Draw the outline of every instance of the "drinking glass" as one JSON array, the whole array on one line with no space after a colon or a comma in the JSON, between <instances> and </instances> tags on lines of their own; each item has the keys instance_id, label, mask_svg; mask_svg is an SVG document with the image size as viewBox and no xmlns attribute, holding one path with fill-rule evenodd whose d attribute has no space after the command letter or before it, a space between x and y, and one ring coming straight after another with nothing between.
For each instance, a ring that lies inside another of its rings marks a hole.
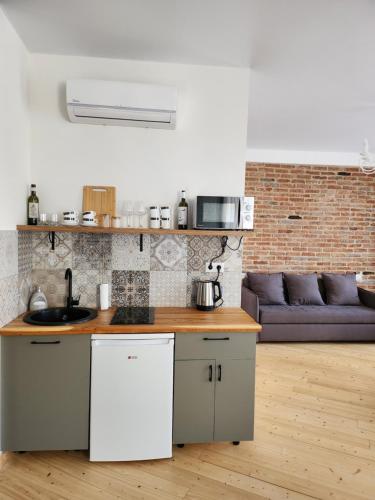
<instances>
[{"instance_id":1,"label":"drinking glass","mask_svg":"<svg viewBox=\"0 0 375 500\"><path fill-rule=\"evenodd\" d=\"M134 213L133 204L133 202L131 201L125 201L123 204L123 212L126 218L126 223L127 227L132 227L132 217Z\"/></svg>"},{"instance_id":2,"label":"drinking glass","mask_svg":"<svg viewBox=\"0 0 375 500\"><path fill-rule=\"evenodd\" d=\"M146 213L146 207L144 202L139 200L134 203L134 214L138 216L138 227L143 227L142 222L142 218Z\"/></svg>"}]
</instances>

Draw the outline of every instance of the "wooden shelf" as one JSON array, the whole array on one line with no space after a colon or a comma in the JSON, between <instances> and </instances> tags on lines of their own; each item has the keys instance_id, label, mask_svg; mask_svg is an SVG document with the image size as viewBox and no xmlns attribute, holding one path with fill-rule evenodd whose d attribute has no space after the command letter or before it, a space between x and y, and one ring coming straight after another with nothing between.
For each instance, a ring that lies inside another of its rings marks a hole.
<instances>
[{"instance_id":1,"label":"wooden shelf","mask_svg":"<svg viewBox=\"0 0 375 500\"><path fill-rule=\"evenodd\" d=\"M252 232L252 230L203 230L190 229L186 230L170 229L133 228L117 228L95 227L73 226L67 226L63 225L55 226L44 226L17 225L17 231L44 232L60 232L83 233L91 233L130 234L174 234L196 236L231 236L244 237L249 236Z\"/></svg>"}]
</instances>

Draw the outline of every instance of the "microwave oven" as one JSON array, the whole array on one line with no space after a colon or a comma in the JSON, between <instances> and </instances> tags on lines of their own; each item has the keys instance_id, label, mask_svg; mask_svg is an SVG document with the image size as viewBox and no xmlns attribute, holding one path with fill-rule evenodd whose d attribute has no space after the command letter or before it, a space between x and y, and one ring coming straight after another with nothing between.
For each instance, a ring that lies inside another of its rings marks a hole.
<instances>
[{"instance_id":1,"label":"microwave oven","mask_svg":"<svg viewBox=\"0 0 375 500\"><path fill-rule=\"evenodd\" d=\"M198 196L196 200L195 213L195 229L202 229L231 230L249 230L253 229L254 213L254 197L239 197L217 196Z\"/></svg>"}]
</instances>

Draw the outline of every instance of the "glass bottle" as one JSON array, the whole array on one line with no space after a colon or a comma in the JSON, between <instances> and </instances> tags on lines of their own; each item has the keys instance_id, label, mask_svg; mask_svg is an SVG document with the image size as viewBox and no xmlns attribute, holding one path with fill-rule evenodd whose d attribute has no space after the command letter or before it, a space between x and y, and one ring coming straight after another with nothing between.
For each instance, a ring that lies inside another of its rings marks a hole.
<instances>
[{"instance_id":1,"label":"glass bottle","mask_svg":"<svg viewBox=\"0 0 375 500\"><path fill-rule=\"evenodd\" d=\"M30 225L36 225L38 224L39 212L39 199L36 193L36 186L35 184L31 184L31 192L28 198L27 203L27 224Z\"/></svg>"},{"instance_id":2,"label":"glass bottle","mask_svg":"<svg viewBox=\"0 0 375 500\"><path fill-rule=\"evenodd\" d=\"M178 206L178 229L187 229L188 227L188 204L186 200L186 194L185 190L182 190L181 195L181 200Z\"/></svg>"}]
</instances>

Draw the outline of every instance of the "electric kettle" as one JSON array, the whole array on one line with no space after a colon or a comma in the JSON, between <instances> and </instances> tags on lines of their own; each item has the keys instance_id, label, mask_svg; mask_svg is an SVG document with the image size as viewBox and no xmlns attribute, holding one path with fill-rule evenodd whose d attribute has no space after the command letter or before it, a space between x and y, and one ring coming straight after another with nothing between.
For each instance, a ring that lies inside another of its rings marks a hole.
<instances>
[{"instance_id":1,"label":"electric kettle","mask_svg":"<svg viewBox=\"0 0 375 500\"><path fill-rule=\"evenodd\" d=\"M222 293L221 286L219 281L196 281L197 291L197 307L199 310L208 311L212 310L222 304L217 304L218 301L222 300ZM218 295L215 294L215 289L217 289Z\"/></svg>"}]
</instances>

